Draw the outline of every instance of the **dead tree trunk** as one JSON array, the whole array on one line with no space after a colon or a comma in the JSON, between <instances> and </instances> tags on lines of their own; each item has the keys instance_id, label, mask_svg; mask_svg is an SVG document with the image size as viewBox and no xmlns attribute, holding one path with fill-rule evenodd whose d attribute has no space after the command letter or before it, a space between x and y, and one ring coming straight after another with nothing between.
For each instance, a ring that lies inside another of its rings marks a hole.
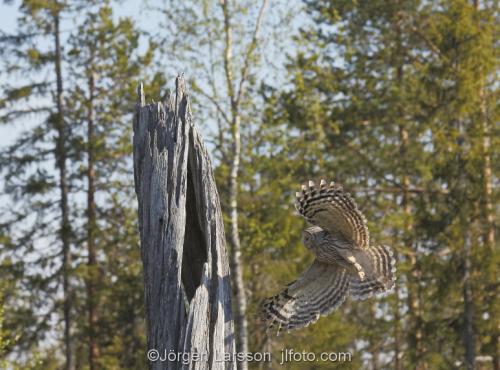
<instances>
[{"instance_id":1,"label":"dead tree trunk","mask_svg":"<svg viewBox=\"0 0 500 370\"><path fill-rule=\"evenodd\" d=\"M134 123L134 136L133 140L135 189L138 199L139 224L144 272L145 300L148 343L148 357L150 369L234 369L236 364L231 358L225 358L224 354L234 354L234 338L231 305L231 290L224 231L218 194L209 157L197 129L193 124L188 98L185 94L183 77L177 77L175 90L168 102L145 105L144 93L141 85Z\"/></svg>"}]
</instances>

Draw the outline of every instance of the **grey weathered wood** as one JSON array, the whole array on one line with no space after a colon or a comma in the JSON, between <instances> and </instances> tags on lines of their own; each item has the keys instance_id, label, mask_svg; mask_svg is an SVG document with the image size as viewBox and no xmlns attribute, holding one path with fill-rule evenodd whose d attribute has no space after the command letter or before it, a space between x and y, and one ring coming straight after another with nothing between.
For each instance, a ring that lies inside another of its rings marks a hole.
<instances>
[{"instance_id":1,"label":"grey weathered wood","mask_svg":"<svg viewBox=\"0 0 500 370\"><path fill-rule=\"evenodd\" d=\"M227 260L224 231L218 194L209 157L201 137L193 123L182 76L176 79L176 90L166 103L145 104L144 92L141 85L134 123L134 136L133 140L135 188L138 200L138 209L144 277L148 349L157 349L162 356L171 350L185 354L199 353L202 361L188 363L165 361L150 362L150 369L170 369L185 368L208 369L234 369L236 363L220 361L224 353L234 353L234 340L229 269Z\"/></svg>"}]
</instances>

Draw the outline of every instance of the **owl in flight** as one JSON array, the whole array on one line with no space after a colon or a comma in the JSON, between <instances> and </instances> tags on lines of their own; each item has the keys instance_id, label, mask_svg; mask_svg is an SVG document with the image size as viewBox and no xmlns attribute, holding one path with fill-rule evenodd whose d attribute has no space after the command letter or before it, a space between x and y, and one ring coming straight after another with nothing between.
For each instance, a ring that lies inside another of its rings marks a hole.
<instances>
[{"instance_id":1,"label":"owl in flight","mask_svg":"<svg viewBox=\"0 0 500 370\"><path fill-rule=\"evenodd\" d=\"M330 186L322 179L318 188L313 181L309 181L308 186L302 184L302 191L296 193L296 209L312 226L305 229L302 234L302 242L315 256L314 262L299 278L291 283L280 293L264 301L263 314L269 328L276 326L287 330L304 327L317 321L321 315L328 315L340 306L349 294L355 299L363 299L389 292L395 284L395 259L390 247L370 245L369 234L365 218L350 195L340 186L331 181Z\"/></svg>"}]
</instances>

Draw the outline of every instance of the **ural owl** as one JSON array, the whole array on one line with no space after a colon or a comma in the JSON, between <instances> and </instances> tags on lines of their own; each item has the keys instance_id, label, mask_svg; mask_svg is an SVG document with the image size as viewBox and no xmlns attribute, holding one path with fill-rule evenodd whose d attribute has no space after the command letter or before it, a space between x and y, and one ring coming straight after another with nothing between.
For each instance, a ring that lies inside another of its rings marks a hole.
<instances>
[{"instance_id":1,"label":"ural owl","mask_svg":"<svg viewBox=\"0 0 500 370\"><path fill-rule=\"evenodd\" d=\"M328 187L325 181L321 180L319 188L310 180L308 186L302 185L302 191L296 194L296 209L312 226L305 229L302 234L302 242L315 256L315 261L299 278L291 283L278 295L265 299L263 312L269 328L276 326L287 330L304 327L317 321L321 315L328 315L340 306L349 294L355 299L365 299L375 295L387 293L393 288L395 280L395 260L389 246L370 246L369 241L369 234L365 218L350 195L332 181Z\"/></svg>"}]
</instances>

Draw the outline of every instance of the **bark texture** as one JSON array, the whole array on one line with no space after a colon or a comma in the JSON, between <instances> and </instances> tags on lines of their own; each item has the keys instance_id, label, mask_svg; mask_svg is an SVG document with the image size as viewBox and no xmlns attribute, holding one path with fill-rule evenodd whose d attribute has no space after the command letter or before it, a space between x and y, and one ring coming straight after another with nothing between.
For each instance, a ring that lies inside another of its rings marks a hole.
<instances>
[{"instance_id":1,"label":"bark texture","mask_svg":"<svg viewBox=\"0 0 500 370\"><path fill-rule=\"evenodd\" d=\"M61 220L60 237L62 244L62 251L63 261L61 269L63 281L63 310L65 353L65 370L73 370L71 324L71 301L72 297L69 279L69 271L71 267L70 241L71 235L71 226L69 220L68 198L67 169L66 164L67 154L65 145L66 139L66 125L64 120L63 103L63 81L61 64L62 60L61 52L60 31L60 6L57 1L53 15L54 27L53 33L54 37L54 62L56 78L56 96L57 112L55 118L55 124L57 132L56 153L56 160L59 173L59 183Z\"/></svg>"},{"instance_id":2,"label":"bark texture","mask_svg":"<svg viewBox=\"0 0 500 370\"><path fill-rule=\"evenodd\" d=\"M466 230L464 238L463 255L463 293L464 307L463 340L465 352L465 367L467 370L471 370L475 369L475 341L474 318L474 309L472 292L471 275L472 266L471 259L471 243L469 234L469 230Z\"/></svg>"},{"instance_id":3,"label":"bark texture","mask_svg":"<svg viewBox=\"0 0 500 370\"><path fill-rule=\"evenodd\" d=\"M176 79L176 90L168 102L145 105L144 93L141 85L134 123L134 136L133 140L135 189L138 199L139 224L144 272L146 319L148 334L148 351L155 350L164 358L172 351L192 359L198 355L198 361L166 360L149 361L149 369L235 369L235 361L221 361L225 353L234 353L234 337L231 307L231 287L220 204L210 160L205 147L192 119L182 77Z\"/></svg>"},{"instance_id":4,"label":"bark texture","mask_svg":"<svg viewBox=\"0 0 500 370\"><path fill-rule=\"evenodd\" d=\"M233 65L233 29L230 8L227 0L219 0L223 12L224 24L224 67L228 96L230 101L231 113L229 122L231 131L230 172L228 181L229 193L229 239L231 247L231 269L234 279L234 289L236 302L235 309L235 319L237 332L236 349L238 353L248 353L248 334L246 313L247 309L247 299L243 275L242 256L238 222L238 204L239 172L241 152L241 120L240 103L245 91L245 84L247 80L252 56L257 46L260 29L265 10L268 4L268 0L263 0L257 17L251 41L246 49L239 83L236 82ZM246 370L248 366L247 361L240 361L237 369Z\"/></svg>"},{"instance_id":5,"label":"bark texture","mask_svg":"<svg viewBox=\"0 0 500 370\"><path fill-rule=\"evenodd\" d=\"M95 241L95 233L97 225L95 194L96 190L95 185L95 161L94 154L95 138L94 131L95 127L94 110L95 80L93 72L89 77L88 83L89 97L87 107L87 157L88 161L87 166L87 180L88 184L87 195L87 242L88 258L87 265L88 269L86 282L87 288L88 331L89 341L89 351L88 355L89 365L89 370L95 370L99 368L100 349L97 340L98 336L98 312L97 314L98 300L97 290L98 280L97 247Z\"/></svg>"},{"instance_id":6,"label":"bark texture","mask_svg":"<svg viewBox=\"0 0 500 370\"><path fill-rule=\"evenodd\" d=\"M241 138L240 134L241 118L239 110L239 98L236 97L234 86L233 60L232 47L233 43L232 38L232 28L228 4L226 0L221 0L221 4L224 16L224 31L225 37L224 60L224 67L226 78L227 89L231 104L231 120L230 124L231 134L231 155L229 181L229 241L231 248L231 270L234 280L234 290L236 303L235 307L236 339L235 343L237 352L248 352L248 347L247 320L246 319L247 301L244 281L239 232L238 217L238 206L239 170L241 151ZM242 362L238 364L238 369L243 370L247 370L247 362Z\"/></svg>"}]
</instances>

